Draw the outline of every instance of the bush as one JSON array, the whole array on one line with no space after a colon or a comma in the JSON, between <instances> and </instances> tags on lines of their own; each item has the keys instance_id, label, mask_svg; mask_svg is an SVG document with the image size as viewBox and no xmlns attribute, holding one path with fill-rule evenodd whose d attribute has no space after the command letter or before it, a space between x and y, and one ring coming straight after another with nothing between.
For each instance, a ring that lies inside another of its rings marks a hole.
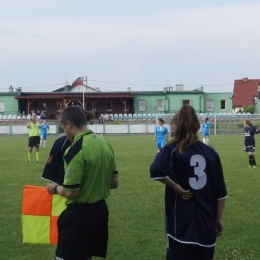
<instances>
[{"instance_id":1,"label":"bush","mask_svg":"<svg viewBox=\"0 0 260 260\"><path fill-rule=\"evenodd\" d=\"M244 106L243 109L244 114L245 113L249 113L254 114L255 110L255 106L254 105L252 106Z\"/></svg>"}]
</instances>

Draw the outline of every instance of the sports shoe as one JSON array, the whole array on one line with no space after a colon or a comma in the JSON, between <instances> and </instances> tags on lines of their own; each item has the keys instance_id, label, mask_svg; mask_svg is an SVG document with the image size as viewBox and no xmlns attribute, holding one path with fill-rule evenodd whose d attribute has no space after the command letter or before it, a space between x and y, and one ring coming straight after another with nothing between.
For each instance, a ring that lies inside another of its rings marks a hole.
<instances>
[{"instance_id":1,"label":"sports shoe","mask_svg":"<svg viewBox=\"0 0 260 260\"><path fill-rule=\"evenodd\" d=\"M254 164L253 168L257 168L256 164L255 166Z\"/></svg>"},{"instance_id":2,"label":"sports shoe","mask_svg":"<svg viewBox=\"0 0 260 260\"><path fill-rule=\"evenodd\" d=\"M253 166L249 165L248 168L251 168Z\"/></svg>"},{"instance_id":3,"label":"sports shoe","mask_svg":"<svg viewBox=\"0 0 260 260\"><path fill-rule=\"evenodd\" d=\"M35 162L38 163L38 161Z\"/></svg>"},{"instance_id":4,"label":"sports shoe","mask_svg":"<svg viewBox=\"0 0 260 260\"><path fill-rule=\"evenodd\" d=\"M31 163L31 161L28 161L28 163Z\"/></svg>"}]
</instances>

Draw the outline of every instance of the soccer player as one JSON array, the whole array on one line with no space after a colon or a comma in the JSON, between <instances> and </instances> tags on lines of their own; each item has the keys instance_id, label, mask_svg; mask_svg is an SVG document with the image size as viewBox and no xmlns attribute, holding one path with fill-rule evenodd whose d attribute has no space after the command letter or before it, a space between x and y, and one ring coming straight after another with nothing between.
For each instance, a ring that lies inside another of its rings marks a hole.
<instances>
[{"instance_id":1,"label":"soccer player","mask_svg":"<svg viewBox=\"0 0 260 260\"><path fill-rule=\"evenodd\" d=\"M165 196L166 228L166 232L168 239L168 243L166 259L171 260L175 259L182 260L213 260L216 237L221 235L223 231L223 225L222 218L225 201L227 194L221 162L219 156L216 151L212 148L199 141L197 133L200 128L200 124L198 120L194 109L188 105L184 105L173 118L174 136L156 157L150 168L151 180L157 180L166 185Z\"/></svg>"},{"instance_id":2,"label":"soccer player","mask_svg":"<svg viewBox=\"0 0 260 260\"><path fill-rule=\"evenodd\" d=\"M71 142L66 135L59 137L54 143L49 155L42 175L42 179L57 183L57 184L62 185L64 181L64 166L63 157L64 153L66 150L71 144Z\"/></svg>"},{"instance_id":3,"label":"soccer player","mask_svg":"<svg viewBox=\"0 0 260 260\"><path fill-rule=\"evenodd\" d=\"M31 156L33 147L35 147L36 153L36 161L38 164L39 158L39 147L40 143L39 128L40 125L38 121L36 121L36 117L35 115L31 117L26 126L29 130L28 148L28 163L31 163Z\"/></svg>"},{"instance_id":4,"label":"soccer player","mask_svg":"<svg viewBox=\"0 0 260 260\"><path fill-rule=\"evenodd\" d=\"M257 168L256 163L255 158L253 154L253 153L255 150L255 142L254 135L259 133L259 130L254 127L253 126L250 120L245 120L244 123L245 126L244 131L245 140L244 141L244 151L248 153L249 159L249 167Z\"/></svg>"},{"instance_id":5,"label":"soccer player","mask_svg":"<svg viewBox=\"0 0 260 260\"><path fill-rule=\"evenodd\" d=\"M41 138L40 142L40 146L44 145L42 146L45 147L46 145L46 141L48 134L49 128L50 128L48 124L46 124L46 120L43 120L43 122L40 126Z\"/></svg>"},{"instance_id":6,"label":"soccer player","mask_svg":"<svg viewBox=\"0 0 260 260\"><path fill-rule=\"evenodd\" d=\"M154 138L155 143L156 141L156 146L158 150L158 153L164 147L167 141L168 137L168 131L167 127L162 124L164 124L164 120L160 118L158 120L158 124L155 128L154 133L155 131Z\"/></svg>"},{"instance_id":7,"label":"soccer player","mask_svg":"<svg viewBox=\"0 0 260 260\"><path fill-rule=\"evenodd\" d=\"M114 152L109 143L104 139L87 129L87 120L83 108L77 107L66 107L61 114L60 119L61 125L66 135L71 140L72 144L65 152L64 156L65 174L63 185L59 185L55 183L47 183L47 189L50 194L58 194L63 197L67 198L67 208L63 211L58 220L58 241L56 253L56 259L78 260L83 259L90 260L91 256L106 257L108 237L108 209L105 199L109 196L110 188L118 188L118 175Z\"/></svg>"},{"instance_id":8,"label":"soccer player","mask_svg":"<svg viewBox=\"0 0 260 260\"><path fill-rule=\"evenodd\" d=\"M210 125L211 126L210 122L208 122L208 119L207 116L201 126L202 128L203 143L208 145L209 143Z\"/></svg>"}]
</instances>

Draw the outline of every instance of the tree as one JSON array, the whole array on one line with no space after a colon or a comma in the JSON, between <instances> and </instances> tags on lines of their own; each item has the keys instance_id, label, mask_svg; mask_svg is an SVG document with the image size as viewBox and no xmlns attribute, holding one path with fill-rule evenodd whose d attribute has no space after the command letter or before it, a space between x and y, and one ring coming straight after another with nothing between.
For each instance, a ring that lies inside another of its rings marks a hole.
<instances>
[{"instance_id":1,"label":"tree","mask_svg":"<svg viewBox=\"0 0 260 260\"><path fill-rule=\"evenodd\" d=\"M243 111L244 113L248 113L248 112L252 114L254 114L255 110L255 106L253 105L251 106L245 106L243 107Z\"/></svg>"}]
</instances>

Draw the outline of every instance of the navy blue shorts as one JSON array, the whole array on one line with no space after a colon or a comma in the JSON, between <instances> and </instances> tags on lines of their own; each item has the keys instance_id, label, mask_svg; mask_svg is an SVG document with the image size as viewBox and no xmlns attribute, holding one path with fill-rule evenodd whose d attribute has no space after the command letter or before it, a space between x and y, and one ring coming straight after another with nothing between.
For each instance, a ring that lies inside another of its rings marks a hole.
<instances>
[{"instance_id":1,"label":"navy blue shorts","mask_svg":"<svg viewBox=\"0 0 260 260\"><path fill-rule=\"evenodd\" d=\"M108 239L108 209L105 200L100 201L92 204L76 204L68 205L66 209L62 213L59 218L57 223L58 229L58 241L56 253L56 259L73 260L84 260L92 256L106 258Z\"/></svg>"},{"instance_id":2,"label":"navy blue shorts","mask_svg":"<svg viewBox=\"0 0 260 260\"><path fill-rule=\"evenodd\" d=\"M255 151L255 147L253 146L244 146L244 151L247 152L254 152Z\"/></svg>"},{"instance_id":3,"label":"navy blue shorts","mask_svg":"<svg viewBox=\"0 0 260 260\"><path fill-rule=\"evenodd\" d=\"M187 244L181 243L169 237L168 240L168 247L167 251L166 260L212 260L214 256L214 246L212 247L203 247L198 245L192 244Z\"/></svg>"}]
</instances>

